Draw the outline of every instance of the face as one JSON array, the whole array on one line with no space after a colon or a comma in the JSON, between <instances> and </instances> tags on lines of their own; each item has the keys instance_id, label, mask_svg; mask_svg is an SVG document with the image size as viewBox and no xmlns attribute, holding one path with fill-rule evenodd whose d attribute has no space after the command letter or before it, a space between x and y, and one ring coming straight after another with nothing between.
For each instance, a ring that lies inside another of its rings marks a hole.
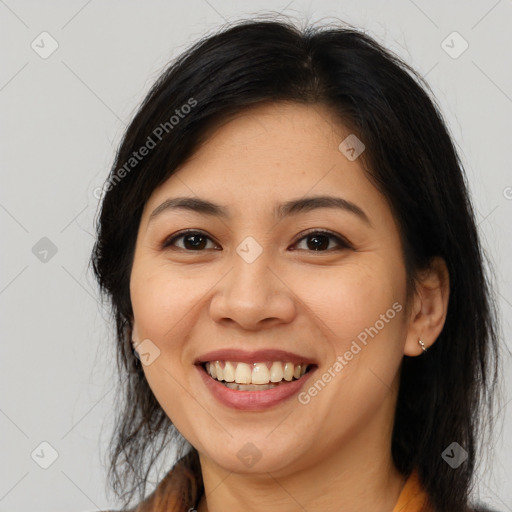
<instances>
[{"instance_id":1,"label":"face","mask_svg":"<svg viewBox=\"0 0 512 512\"><path fill-rule=\"evenodd\" d=\"M390 436L400 368L408 326L405 316L406 277L398 229L386 200L368 180L357 157L338 148L350 133L321 105L269 104L248 109L221 126L179 170L152 194L145 207L138 232L130 286L134 317L134 339L142 344L145 376L160 405L185 438L198 450L202 459L233 472L285 474L359 447L370 450Z\"/></svg>"}]
</instances>

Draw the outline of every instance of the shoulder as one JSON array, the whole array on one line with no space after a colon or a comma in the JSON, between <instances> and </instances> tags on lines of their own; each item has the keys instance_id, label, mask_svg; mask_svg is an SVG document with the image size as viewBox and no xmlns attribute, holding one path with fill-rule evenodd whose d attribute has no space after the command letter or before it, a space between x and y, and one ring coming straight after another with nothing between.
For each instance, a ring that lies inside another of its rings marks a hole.
<instances>
[{"instance_id":1,"label":"shoulder","mask_svg":"<svg viewBox=\"0 0 512 512\"><path fill-rule=\"evenodd\" d=\"M167 473L150 495L132 508L120 510L105 510L100 512L138 512L173 511L182 510L187 511L193 509L204 489L203 486L198 455L195 450L191 450L190 452L177 461L170 471Z\"/></svg>"},{"instance_id":2,"label":"shoulder","mask_svg":"<svg viewBox=\"0 0 512 512\"><path fill-rule=\"evenodd\" d=\"M136 507L131 507L133 508L125 509L118 509L98 510L94 511L90 510L91 511L84 511L87 512L136 512Z\"/></svg>"}]
</instances>

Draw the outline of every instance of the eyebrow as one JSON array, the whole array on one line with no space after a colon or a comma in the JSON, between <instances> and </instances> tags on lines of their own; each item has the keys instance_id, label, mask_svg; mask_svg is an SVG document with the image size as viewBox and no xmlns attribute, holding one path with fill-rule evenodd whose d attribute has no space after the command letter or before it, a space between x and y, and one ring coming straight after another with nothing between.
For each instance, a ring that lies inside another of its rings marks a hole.
<instances>
[{"instance_id":1,"label":"eyebrow","mask_svg":"<svg viewBox=\"0 0 512 512\"><path fill-rule=\"evenodd\" d=\"M364 210L354 203L340 197L330 196L322 196L315 196L296 199L277 205L274 212L275 217L279 220L289 216L307 212L322 208L336 208L353 214L370 226L373 226ZM166 211L173 210L187 210L206 215L227 219L232 218L227 208L218 204L202 199L195 197L177 197L167 199L153 210L149 218L149 222L159 215Z\"/></svg>"}]
</instances>

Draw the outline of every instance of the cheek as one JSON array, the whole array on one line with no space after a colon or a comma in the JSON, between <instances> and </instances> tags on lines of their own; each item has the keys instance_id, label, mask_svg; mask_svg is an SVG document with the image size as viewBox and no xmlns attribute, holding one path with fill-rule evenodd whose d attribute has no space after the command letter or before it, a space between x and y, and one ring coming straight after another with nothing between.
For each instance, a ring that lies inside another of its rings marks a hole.
<instances>
[{"instance_id":1,"label":"cheek","mask_svg":"<svg viewBox=\"0 0 512 512\"><path fill-rule=\"evenodd\" d=\"M362 258L356 263L333 268L323 268L312 270L310 275L301 274L300 279L295 279L294 291L304 302L324 327L326 337L332 339L337 354L361 333L363 339L365 330L377 324L378 330L397 333L401 323L394 320L398 317L397 310L403 309L405 286L405 272L372 255L368 255L367 262Z\"/></svg>"},{"instance_id":2,"label":"cheek","mask_svg":"<svg viewBox=\"0 0 512 512\"><path fill-rule=\"evenodd\" d=\"M134 267L132 274L130 286L132 303L135 320L141 337L150 339L161 345L165 340L173 337L173 330L180 328L181 320L185 319L199 300L201 290L177 276L168 269L162 268L145 269Z\"/></svg>"},{"instance_id":3,"label":"cheek","mask_svg":"<svg viewBox=\"0 0 512 512\"><path fill-rule=\"evenodd\" d=\"M186 342L186 336L193 322L193 306L198 303L201 294L198 288L190 285L186 279L181 279L167 268L148 265L142 265L143 261L139 260L133 268L130 284L131 297L137 333L140 341L149 339L159 348L159 354L151 364L143 366L145 377L155 397L167 415L177 427L187 430L189 414L184 414L189 406L184 398L182 383L185 374L182 362L183 347Z\"/></svg>"},{"instance_id":4,"label":"cheek","mask_svg":"<svg viewBox=\"0 0 512 512\"><path fill-rule=\"evenodd\" d=\"M360 426L363 420L368 420L383 403L396 377L402 356L402 341L405 333L403 319L405 292L405 270L398 268L390 260L368 255L364 263L360 260L356 263L313 275L297 282L298 286L294 289L299 297L303 298L317 326L321 326L330 352L325 364L318 373L317 379L329 382L325 386L314 381L304 392L301 404L311 403L316 415L326 418L324 435L326 439L342 426L349 428Z\"/></svg>"}]
</instances>

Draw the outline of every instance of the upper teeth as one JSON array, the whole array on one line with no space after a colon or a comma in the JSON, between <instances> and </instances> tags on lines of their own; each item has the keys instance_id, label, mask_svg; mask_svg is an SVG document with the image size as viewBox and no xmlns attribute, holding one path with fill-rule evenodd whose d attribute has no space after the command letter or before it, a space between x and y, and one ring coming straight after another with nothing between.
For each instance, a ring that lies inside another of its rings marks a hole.
<instances>
[{"instance_id":1,"label":"upper teeth","mask_svg":"<svg viewBox=\"0 0 512 512\"><path fill-rule=\"evenodd\" d=\"M294 378L297 379L304 375L307 370L308 364L294 364L290 362L284 363L280 362L264 363L255 363L249 364L241 362L217 361L206 362L206 372L216 380L228 382L235 382L239 384L268 384L269 382L276 383L283 380L290 381Z\"/></svg>"}]
</instances>

